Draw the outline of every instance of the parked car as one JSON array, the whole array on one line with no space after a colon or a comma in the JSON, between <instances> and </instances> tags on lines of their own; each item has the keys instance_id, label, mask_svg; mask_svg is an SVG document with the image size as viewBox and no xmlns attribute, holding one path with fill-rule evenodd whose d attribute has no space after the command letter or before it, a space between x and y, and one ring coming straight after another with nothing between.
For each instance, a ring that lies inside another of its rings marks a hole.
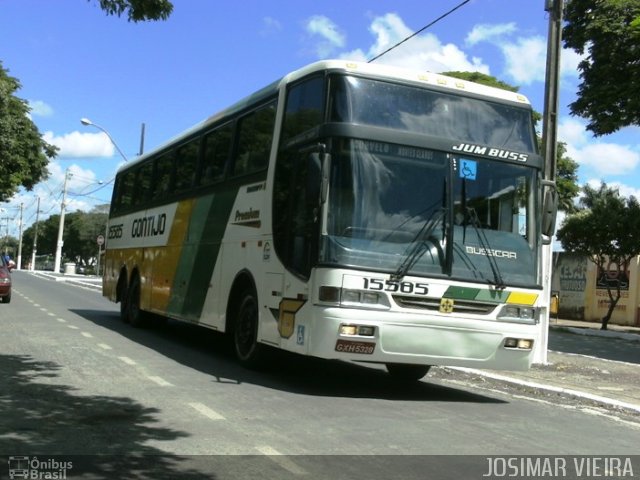
<instances>
[{"instance_id":1,"label":"parked car","mask_svg":"<svg viewBox=\"0 0 640 480\"><path fill-rule=\"evenodd\" d=\"M4 255L0 255L0 302L5 303L9 303L11 299L12 285L11 275L11 271L14 267L15 264L11 261L7 261Z\"/></svg>"}]
</instances>

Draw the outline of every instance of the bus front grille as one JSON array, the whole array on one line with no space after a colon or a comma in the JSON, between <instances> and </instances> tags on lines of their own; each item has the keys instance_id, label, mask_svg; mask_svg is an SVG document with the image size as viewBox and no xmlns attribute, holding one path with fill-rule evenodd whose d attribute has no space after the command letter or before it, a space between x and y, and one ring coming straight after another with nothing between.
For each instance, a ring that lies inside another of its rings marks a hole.
<instances>
[{"instance_id":1,"label":"bus front grille","mask_svg":"<svg viewBox=\"0 0 640 480\"><path fill-rule=\"evenodd\" d=\"M394 295L393 298L397 305L403 308L424 309L434 311L440 311L441 307L440 299L418 297ZM497 305L492 303L479 302L475 301L454 300L452 309L446 313L466 313L483 315L487 315L493 312Z\"/></svg>"}]
</instances>

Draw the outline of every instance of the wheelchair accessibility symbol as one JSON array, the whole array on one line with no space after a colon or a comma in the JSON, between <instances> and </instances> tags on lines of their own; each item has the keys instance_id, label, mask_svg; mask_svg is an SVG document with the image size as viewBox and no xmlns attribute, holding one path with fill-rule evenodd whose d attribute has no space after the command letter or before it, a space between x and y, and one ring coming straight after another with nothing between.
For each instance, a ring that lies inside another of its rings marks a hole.
<instances>
[{"instance_id":1,"label":"wheelchair accessibility symbol","mask_svg":"<svg viewBox=\"0 0 640 480\"><path fill-rule=\"evenodd\" d=\"M476 180L477 172L477 162L472 160L464 159L460 159L460 163L459 174L460 178L471 180Z\"/></svg>"}]
</instances>

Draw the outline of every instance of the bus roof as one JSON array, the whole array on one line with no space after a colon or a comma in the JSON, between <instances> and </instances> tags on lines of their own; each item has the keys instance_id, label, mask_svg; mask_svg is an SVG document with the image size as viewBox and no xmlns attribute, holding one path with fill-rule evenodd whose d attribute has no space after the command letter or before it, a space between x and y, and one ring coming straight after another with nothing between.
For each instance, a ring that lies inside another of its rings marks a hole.
<instances>
[{"instance_id":1,"label":"bus roof","mask_svg":"<svg viewBox=\"0 0 640 480\"><path fill-rule=\"evenodd\" d=\"M145 154L122 166L120 170L127 169L141 160L160 151L202 129L223 119L241 111L247 107L266 99L276 94L281 86L298 80L316 72L330 71L359 74L382 80L392 80L432 86L461 93L469 93L491 99L517 103L530 107L530 101L522 94L435 73L408 69L386 65L344 60L324 60L310 64L290 73L197 124L184 131Z\"/></svg>"}]
</instances>

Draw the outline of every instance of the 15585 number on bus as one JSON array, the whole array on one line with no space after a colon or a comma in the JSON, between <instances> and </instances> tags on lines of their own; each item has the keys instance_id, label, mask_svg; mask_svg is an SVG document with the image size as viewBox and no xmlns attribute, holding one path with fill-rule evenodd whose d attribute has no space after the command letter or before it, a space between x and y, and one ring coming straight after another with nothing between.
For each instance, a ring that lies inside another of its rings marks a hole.
<instances>
[{"instance_id":1,"label":"15585 number on bus","mask_svg":"<svg viewBox=\"0 0 640 480\"><path fill-rule=\"evenodd\" d=\"M404 281L400 282L396 281L377 278L363 278L364 284L364 289L370 290L385 291L393 293L398 293L420 295L427 295L429 290L428 284L424 283L416 283L408 281Z\"/></svg>"}]
</instances>

